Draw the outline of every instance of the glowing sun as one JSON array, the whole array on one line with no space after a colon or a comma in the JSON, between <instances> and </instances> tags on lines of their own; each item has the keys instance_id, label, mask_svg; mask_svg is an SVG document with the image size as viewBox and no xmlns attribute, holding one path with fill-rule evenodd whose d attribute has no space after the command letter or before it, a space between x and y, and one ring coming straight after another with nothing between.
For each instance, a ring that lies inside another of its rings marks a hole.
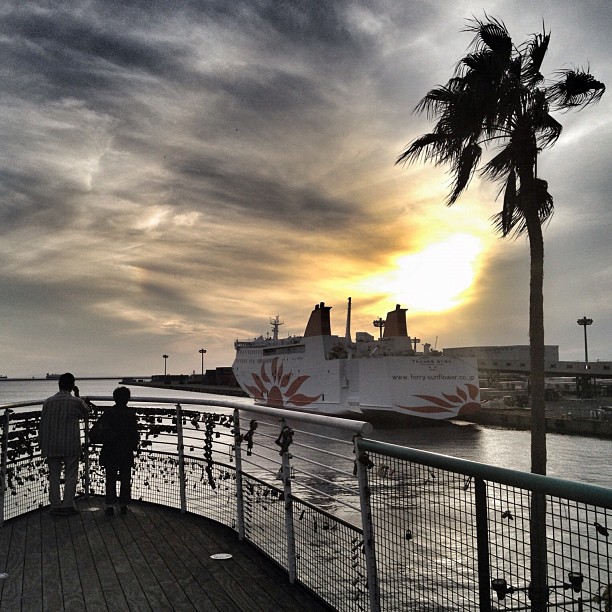
<instances>
[{"instance_id":1,"label":"glowing sun","mask_svg":"<svg viewBox=\"0 0 612 612\"><path fill-rule=\"evenodd\" d=\"M444 242L429 245L420 252L396 257L388 273L366 279L363 286L366 291L370 291L386 293L396 302L407 306L412 310L435 312L447 310L461 303L464 293L472 284L477 271L478 257L483 248L481 242L477 237L466 234L455 234Z\"/></svg>"}]
</instances>

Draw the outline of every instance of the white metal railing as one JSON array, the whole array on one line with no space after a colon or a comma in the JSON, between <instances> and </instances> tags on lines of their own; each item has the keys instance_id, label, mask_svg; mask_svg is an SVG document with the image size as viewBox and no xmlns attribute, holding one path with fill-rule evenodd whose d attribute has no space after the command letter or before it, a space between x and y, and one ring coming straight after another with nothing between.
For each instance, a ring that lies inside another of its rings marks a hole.
<instances>
[{"instance_id":1,"label":"white metal railing","mask_svg":"<svg viewBox=\"0 0 612 612\"><path fill-rule=\"evenodd\" d=\"M130 403L138 412L142 443L137 455L133 486L133 498L175 507L211 518L234 528L240 539L250 542L287 569L290 581L301 581L336 610L442 609L447 610L610 610L612 591L611 564L612 490L499 468L363 438L372 430L368 423L220 400L134 397ZM46 466L37 449L36 429L41 401L9 405L2 416L2 461L0 465L0 522L45 505ZM103 475L98 464L98 448L85 445L81 487L82 495L103 494ZM535 594L530 584L533 555L529 544L534 528L546 534L547 558L538 560L546 572L544 590ZM529 519L534 498L546 505L546 525L532 526ZM113 399L107 396L93 396L92 418Z\"/></svg>"}]
</instances>

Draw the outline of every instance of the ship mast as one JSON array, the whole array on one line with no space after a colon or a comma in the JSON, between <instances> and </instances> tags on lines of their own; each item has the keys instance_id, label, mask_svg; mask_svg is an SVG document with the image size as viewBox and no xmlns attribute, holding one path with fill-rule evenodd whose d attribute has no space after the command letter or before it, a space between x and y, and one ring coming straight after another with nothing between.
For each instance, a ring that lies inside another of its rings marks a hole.
<instances>
[{"instance_id":1,"label":"ship mast","mask_svg":"<svg viewBox=\"0 0 612 612\"><path fill-rule=\"evenodd\" d=\"M379 339L382 339L383 335L383 328L385 327L386 321L379 317L378 319L373 321L374 328L375 327L379 329Z\"/></svg>"},{"instance_id":2,"label":"ship mast","mask_svg":"<svg viewBox=\"0 0 612 612\"><path fill-rule=\"evenodd\" d=\"M346 326L345 338L347 342L351 342L351 329L350 331L351 323L351 297L348 297L347 317Z\"/></svg>"},{"instance_id":3,"label":"ship mast","mask_svg":"<svg viewBox=\"0 0 612 612\"><path fill-rule=\"evenodd\" d=\"M273 339L274 340L278 340L278 330L280 325L285 324L279 320L279 315L276 315L275 319L270 318L270 324L272 325Z\"/></svg>"}]
</instances>

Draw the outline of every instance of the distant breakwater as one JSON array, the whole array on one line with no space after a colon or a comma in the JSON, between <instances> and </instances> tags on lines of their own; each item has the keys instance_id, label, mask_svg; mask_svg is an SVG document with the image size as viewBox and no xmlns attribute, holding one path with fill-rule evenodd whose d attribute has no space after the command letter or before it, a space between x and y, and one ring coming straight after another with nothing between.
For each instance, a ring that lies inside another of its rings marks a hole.
<instances>
[{"instance_id":1,"label":"distant breakwater","mask_svg":"<svg viewBox=\"0 0 612 612\"><path fill-rule=\"evenodd\" d=\"M189 391L199 393L205 393L229 396L242 397L249 397L240 387L217 385L196 384L186 383L187 384L174 383L166 384L158 382L145 382L128 380L123 383L132 386L165 389L170 389L182 391Z\"/></svg>"}]
</instances>

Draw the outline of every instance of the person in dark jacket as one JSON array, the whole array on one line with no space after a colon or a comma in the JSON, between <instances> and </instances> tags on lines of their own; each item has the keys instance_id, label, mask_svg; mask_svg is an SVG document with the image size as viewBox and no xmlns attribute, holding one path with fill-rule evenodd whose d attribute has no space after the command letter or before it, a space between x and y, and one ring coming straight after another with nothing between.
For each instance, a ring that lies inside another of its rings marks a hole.
<instances>
[{"instance_id":1,"label":"person in dark jacket","mask_svg":"<svg viewBox=\"0 0 612 612\"><path fill-rule=\"evenodd\" d=\"M131 396L129 388L119 387L112 393L116 404L104 412L100 418L112 433L109 441L105 441L102 447L99 460L101 466L105 468L106 486L105 501L107 505L105 513L111 517L114 513L114 504L119 502L122 515L127 513L128 504L131 500L131 473L134 463L134 451L138 448L139 436L136 413L133 409L126 406ZM117 497L117 483L118 479L120 483L119 497Z\"/></svg>"}]
</instances>

